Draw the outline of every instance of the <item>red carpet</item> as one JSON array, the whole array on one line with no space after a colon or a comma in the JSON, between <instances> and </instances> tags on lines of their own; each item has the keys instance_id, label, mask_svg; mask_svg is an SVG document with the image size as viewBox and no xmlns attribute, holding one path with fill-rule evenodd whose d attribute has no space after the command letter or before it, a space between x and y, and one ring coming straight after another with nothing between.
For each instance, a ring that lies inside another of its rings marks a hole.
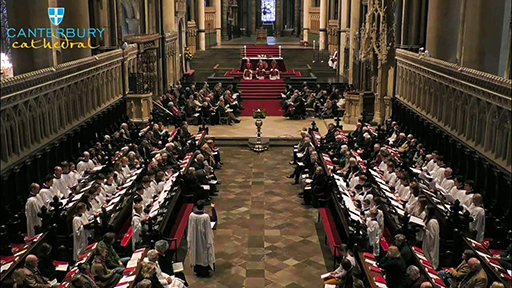
<instances>
[{"instance_id":1,"label":"red carpet","mask_svg":"<svg viewBox=\"0 0 512 288\"><path fill-rule=\"evenodd\" d=\"M254 57L258 57L258 55L267 55L271 57L279 57L279 47L277 46L264 46L252 45L250 46L245 46L246 48L246 57L250 57L250 58Z\"/></svg>"},{"instance_id":2,"label":"red carpet","mask_svg":"<svg viewBox=\"0 0 512 288\"><path fill-rule=\"evenodd\" d=\"M281 78L297 77L301 77L301 73L298 71L293 70L295 69L289 69L285 72L281 72L280 77ZM226 72L224 76L229 77L242 78L243 74L244 73L237 68L233 69L233 70Z\"/></svg>"},{"instance_id":3,"label":"red carpet","mask_svg":"<svg viewBox=\"0 0 512 288\"><path fill-rule=\"evenodd\" d=\"M240 83L240 91L242 96L244 108L242 116L252 116L252 111L259 108L266 109L268 116L281 116L284 114L280 109L280 101L281 93L283 93L285 85L283 79L275 80L248 80L242 79Z\"/></svg>"}]
</instances>

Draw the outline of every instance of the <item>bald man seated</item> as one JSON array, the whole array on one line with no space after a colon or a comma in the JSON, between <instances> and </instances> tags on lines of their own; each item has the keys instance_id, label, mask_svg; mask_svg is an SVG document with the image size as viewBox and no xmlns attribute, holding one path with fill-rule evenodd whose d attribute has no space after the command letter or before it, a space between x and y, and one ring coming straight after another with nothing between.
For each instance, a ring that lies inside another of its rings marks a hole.
<instances>
[{"instance_id":1,"label":"bald man seated","mask_svg":"<svg viewBox=\"0 0 512 288\"><path fill-rule=\"evenodd\" d=\"M469 272L461 281L458 286L460 288L483 288L487 287L488 280L487 277L486 272L482 269L481 264L479 260L475 258L471 258L467 261L469 269Z\"/></svg>"},{"instance_id":2,"label":"bald man seated","mask_svg":"<svg viewBox=\"0 0 512 288\"><path fill-rule=\"evenodd\" d=\"M25 260L25 264L24 268L25 278L23 281L23 287L42 288L49 288L53 286L48 279L42 276L42 275L38 269L38 265L39 261L37 256L31 254L27 256Z\"/></svg>"}]
</instances>

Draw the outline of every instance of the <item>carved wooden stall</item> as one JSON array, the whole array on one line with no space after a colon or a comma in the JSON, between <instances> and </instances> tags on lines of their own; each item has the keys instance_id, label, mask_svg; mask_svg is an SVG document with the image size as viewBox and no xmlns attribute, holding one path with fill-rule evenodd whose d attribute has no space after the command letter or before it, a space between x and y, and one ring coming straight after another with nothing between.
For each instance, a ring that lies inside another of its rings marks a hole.
<instances>
[{"instance_id":1,"label":"carved wooden stall","mask_svg":"<svg viewBox=\"0 0 512 288\"><path fill-rule=\"evenodd\" d=\"M439 150L445 157L451 167L459 167L459 173L467 179L474 179L479 189L484 195L486 205L509 209L511 202L507 191L510 191L511 155L511 80L471 69L430 57L422 53L414 53L399 49L396 53L397 57L397 85L395 99L393 106L393 117L419 133L418 137L427 144Z\"/></svg>"}]
</instances>

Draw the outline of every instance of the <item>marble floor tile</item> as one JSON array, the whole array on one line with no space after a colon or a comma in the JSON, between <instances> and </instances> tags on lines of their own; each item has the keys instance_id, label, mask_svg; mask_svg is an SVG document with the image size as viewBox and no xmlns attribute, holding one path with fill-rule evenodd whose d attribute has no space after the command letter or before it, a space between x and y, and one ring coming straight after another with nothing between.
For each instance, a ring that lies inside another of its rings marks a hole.
<instances>
[{"instance_id":1,"label":"marble floor tile","mask_svg":"<svg viewBox=\"0 0 512 288\"><path fill-rule=\"evenodd\" d=\"M294 167L288 164L291 159L291 147L272 147L260 155L242 147L221 147L224 165L216 174L223 183L220 187L220 194L211 201L216 204L219 222L214 232L215 238L216 269L210 278L197 278L189 265L185 265L185 274L191 287L224 287L237 288L245 287L272 288L293 287L322 288L323 284L319 276L329 270L325 264L332 264L332 259L324 259L326 247L323 247L323 230L317 222L317 209L306 208L300 204L302 199L297 197L300 188L291 184L291 180L285 177L292 172Z\"/></svg>"}]
</instances>

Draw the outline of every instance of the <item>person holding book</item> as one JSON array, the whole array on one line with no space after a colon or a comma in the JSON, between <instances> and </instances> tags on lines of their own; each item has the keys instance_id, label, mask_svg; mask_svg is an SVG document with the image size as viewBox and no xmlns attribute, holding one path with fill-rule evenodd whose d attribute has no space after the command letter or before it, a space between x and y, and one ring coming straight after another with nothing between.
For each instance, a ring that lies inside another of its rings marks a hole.
<instances>
[{"instance_id":1,"label":"person holding book","mask_svg":"<svg viewBox=\"0 0 512 288\"><path fill-rule=\"evenodd\" d=\"M341 278L345 277L346 271L344 267L343 266L343 262L341 262L340 265L335 271L322 275L323 281L324 279L324 284L330 284L337 285L341 283ZM355 259L351 251L349 251L348 246L345 244L341 244L339 249L342 256L342 260L346 259L351 263L351 267L357 267L357 264Z\"/></svg>"}]
</instances>

